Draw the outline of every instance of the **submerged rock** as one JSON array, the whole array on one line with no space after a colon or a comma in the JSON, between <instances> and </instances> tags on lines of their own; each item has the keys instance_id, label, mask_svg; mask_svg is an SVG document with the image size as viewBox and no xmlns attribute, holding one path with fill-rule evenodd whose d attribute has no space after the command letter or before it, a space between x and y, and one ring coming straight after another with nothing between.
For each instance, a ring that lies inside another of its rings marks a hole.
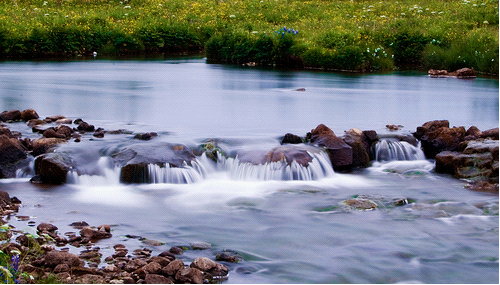
<instances>
[{"instance_id":1,"label":"submerged rock","mask_svg":"<svg viewBox=\"0 0 500 285\"><path fill-rule=\"evenodd\" d=\"M349 199L342 202L344 204L353 208L357 210L373 210L377 208L377 204L374 202L368 199L358 198L354 199Z\"/></svg>"}]
</instances>

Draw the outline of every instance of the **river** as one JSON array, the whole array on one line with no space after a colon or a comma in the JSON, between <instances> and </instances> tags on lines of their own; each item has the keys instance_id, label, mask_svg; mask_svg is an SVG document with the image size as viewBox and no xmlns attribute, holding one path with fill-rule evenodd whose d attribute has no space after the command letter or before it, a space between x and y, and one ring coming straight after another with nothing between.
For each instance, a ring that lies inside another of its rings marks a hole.
<instances>
[{"instance_id":1,"label":"river","mask_svg":"<svg viewBox=\"0 0 500 285\"><path fill-rule=\"evenodd\" d=\"M157 254L172 247L199 241L210 243L213 248L206 250L189 250L179 257L188 263L198 256L214 257L216 252L226 249L237 251L245 260L236 264L227 264L230 270L227 283L499 283L499 245L498 194L475 192L463 188L466 182L432 172L433 160L420 159L407 161L373 162L372 166L346 174L329 172L312 180L302 181L263 178L231 164L213 164L203 156L197 159L203 170L192 183L121 184L118 179L119 170L110 165L109 156L113 151L136 142L131 134L107 135L101 140L90 135L82 136L82 142L63 145L59 151L71 152L89 174L95 170L102 175L72 175L69 183L61 186L42 186L28 183L29 174L20 174L18 178L0 180L0 189L18 197L24 204L18 213L37 223L49 222L58 226L61 233L74 230L68 224L83 220L92 225L111 224L113 237L97 242L105 257L113 252L112 245L123 242L131 250L140 247L149 247ZM421 72L394 72L383 74L343 74L315 71L284 71L212 64L207 64L203 58L143 61L93 60L57 62L0 62L0 110L34 108L41 117L56 115L78 118L108 130L126 129L132 132L156 132L160 135L151 141L175 143L195 147L211 137L222 142L231 150L268 149L279 146L280 137L289 132L302 136L322 122L340 136L348 129L376 130L380 134L387 134L386 124L403 125L398 134L408 134L427 121L447 118L452 126L477 126L481 131L499 126L499 79L481 78L463 80L452 78L431 78ZM352 210L341 202L354 197L362 197L377 203L378 209L367 211ZM8 123L8 127L32 138L38 137L23 123ZM147 246L130 234L164 242L162 246ZM13 216L10 221L16 228L29 232L35 230ZM394 201L402 199L411 203L396 207ZM80 249L70 248L77 254Z\"/></svg>"}]
</instances>

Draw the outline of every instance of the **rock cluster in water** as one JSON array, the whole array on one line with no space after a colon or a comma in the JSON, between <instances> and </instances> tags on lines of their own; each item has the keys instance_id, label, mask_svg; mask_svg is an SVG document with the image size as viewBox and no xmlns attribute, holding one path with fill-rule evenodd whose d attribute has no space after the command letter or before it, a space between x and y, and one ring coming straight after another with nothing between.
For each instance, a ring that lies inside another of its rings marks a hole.
<instances>
[{"instance_id":1,"label":"rock cluster in water","mask_svg":"<svg viewBox=\"0 0 500 285\"><path fill-rule=\"evenodd\" d=\"M14 177L17 169L23 167L21 162L29 155L35 157L35 176L31 182L54 184L65 183L68 172L76 167L68 154L52 151L58 146L69 141L80 142L83 135L90 132L94 138L101 138L106 134L118 134L129 133L123 130L111 131L98 128L80 119L72 120L61 115L47 117L41 120L34 109L5 111L0 114L0 120L6 122L25 121L32 129L34 133L40 133L41 137L37 139L22 138L22 134L11 131L4 126L0 126L0 178ZM498 128L482 131L473 126L466 130L464 127L450 127L447 120L428 122L417 128L413 136L421 142L423 152L428 159L436 159L436 172L451 174L459 178L473 179L479 184L498 189ZM371 149L380 137L374 130L362 130L354 128L347 131L340 137L324 124L320 124L304 136L287 133L281 140L282 146L265 152L251 151L242 151L237 154L240 162L258 165L280 161L290 165L293 161L306 168L312 159L310 153L326 151L334 170L338 172L348 172L357 167L368 167L374 158ZM236 154L226 153L218 144L217 140L209 140L199 149L192 149L185 145L160 142L154 142L150 144L133 144L121 149L112 155L114 163L121 168L120 183L138 183L149 182L149 165L157 165L161 168L168 167L178 168L191 165L197 154L206 153L209 158L217 160L219 154L223 156L236 156ZM135 134L133 139L144 140L151 140L158 136L156 132ZM387 125L387 130L398 130L403 126ZM412 143L411 138L394 136L394 138Z\"/></svg>"}]
</instances>

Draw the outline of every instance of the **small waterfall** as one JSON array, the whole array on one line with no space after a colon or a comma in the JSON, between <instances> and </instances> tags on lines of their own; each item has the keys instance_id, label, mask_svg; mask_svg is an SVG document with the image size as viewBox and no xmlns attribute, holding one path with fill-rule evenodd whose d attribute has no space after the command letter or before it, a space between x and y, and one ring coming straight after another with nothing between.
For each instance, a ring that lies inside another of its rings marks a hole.
<instances>
[{"instance_id":1,"label":"small waterfall","mask_svg":"<svg viewBox=\"0 0 500 285\"><path fill-rule=\"evenodd\" d=\"M313 159L307 167L301 165L294 161L290 164L283 160L276 162L255 165L251 163L241 163L238 158L226 158L220 155L218 158L218 168L221 170L229 171L231 178L237 180L317 180L334 174L329 158L325 152L320 153L309 153Z\"/></svg>"},{"instance_id":2,"label":"small waterfall","mask_svg":"<svg viewBox=\"0 0 500 285\"><path fill-rule=\"evenodd\" d=\"M205 176L207 172L206 166L202 159L197 159L191 162L191 166L184 162L184 165L181 167L171 167L168 163L161 166L154 164L148 164L149 179L149 183L166 183L181 184L185 183L188 184L198 182L202 180ZM205 153L202 155L206 157Z\"/></svg>"},{"instance_id":3,"label":"small waterfall","mask_svg":"<svg viewBox=\"0 0 500 285\"><path fill-rule=\"evenodd\" d=\"M420 147L416 147L409 143L405 141L400 141L396 139L382 139L372 147L372 151L374 155L375 161L391 161L398 160L402 161L407 160L424 160L426 159L424 154Z\"/></svg>"},{"instance_id":4,"label":"small waterfall","mask_svg":"<svg viewBox=\"0 0 500 285\"><path fill-rule=\"evenodd\" d=\"M72 170L68 172L67 177L67 183L90 185L115 185L119 184L120 168L115 166L111 158L107 156L104 156L99 158L96 169L100 170L98 174L93 174L79 173L78 170Z\"/></svg>"}]
</instances>

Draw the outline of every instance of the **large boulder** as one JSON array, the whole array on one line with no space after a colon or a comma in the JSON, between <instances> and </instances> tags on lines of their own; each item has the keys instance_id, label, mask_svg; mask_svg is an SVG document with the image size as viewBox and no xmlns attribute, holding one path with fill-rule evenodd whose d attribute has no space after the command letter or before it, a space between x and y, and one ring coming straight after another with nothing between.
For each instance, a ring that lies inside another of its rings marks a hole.
<instances>
[{"instance_id":1,"label":"large boulder","mask_svg":"<svg viewBox=\"0 0 500 285\"><path fill-rule=\"evenodd\" d=\"M40 117L34 109L27 109L22 111L21 110L20 118L21 120L26 122L33 119L37 119Z\"/></svg>"},{"instance_id":2,"label":"large boulder","mask_svg":"<svg viewBox=\"0 0 500 285\"><path fill-rule=\"evenodd\" d=\"M36 157L34 166L35 170L35 174L39 177L39 179L42 183L53 184L62 184L66 182L68 173L73 167L71 158L66 155L62 153L46 153Z\"/></svg>"},{"instance_id":3,"label":"large boulder","mask_svg":"<svg viewBox=\"0 0 500 285\"><path fill-rule=\"evenodd\" d=\"M149 178L148 164L157 164L161 166L168 164L171 167L183 167L185 162L189 166L196 157L190 149L184 145L161 142L157 143L143 143L131 145L112 155L114 162L118 165L122 167L120 177L120 181L124 183L141 183L149 181L148 176Z\"/></svg>"},{"instance_id":4,"label":"large boulder","mask_svg":"<svg viewBox=\"0 0 500 285\"><path fill-rule=\"evenodd\" d=\"M439 152L446 151L455 151L458 149L459 145L464 139L466 135L466 131L464 127L456 127L450 128L447 120L442 121L435 121L427 122L423 125L417 128L417 130L414 134L415 137L421 141L423 151L427 158L434 158Z\"/></svg>"},{"instance_id":5,"label":"large boulder","mask_svg":"<svg viewBox=\"0 0 500 285\"><path fill-rule=\"evenodd\" d=\"M333 167L335 171L351 171L353 164L353 152L352 147L345 143L341 138L337 137L333 131L329 128L323 124L320 124L307 135L310 137L310 143L318 146L326 148Z\"/></svg>"},{"instance_id":6,"label":"large boulder","mask_svg":"<svg viewBox=\"0 0 500 285\"><path fill-rule=\"evenodd\" d=\"M0 121L5 121L3 122L12 121L17 121L21 120L21 112L18 110L14 110L10 111L4 111L1 113L0 114Z\"/></svg>"},{"instance_id":7,"label":"large boulder","mask_svg":"<svg viewBox=\"0 0 500 285\"><path fill-rule=\"evenodd\" d=\"M447 151L441 152L435 156L435 171L438 173L448 173L458 178L471 179L477 181L486 181L489 189L491 185L496 185L496 191L498 191L499 161L499 145L498 140L484 139L479 139L477 140L465 141L461 143L457 151Z\"/></svg>"},{"instance_id":8,"label":"large boulder","mask_svg":"<svg viewBox=\"0 0 500 285\"><path fill-rule=\"evenodd\" d=\"M10 137L3 133L0 137L0 178L10 178L15 177L16 168L15 164L21 160L25 159L27 156L27 149L18 139Z\"/></svg>"}]
</instances>

